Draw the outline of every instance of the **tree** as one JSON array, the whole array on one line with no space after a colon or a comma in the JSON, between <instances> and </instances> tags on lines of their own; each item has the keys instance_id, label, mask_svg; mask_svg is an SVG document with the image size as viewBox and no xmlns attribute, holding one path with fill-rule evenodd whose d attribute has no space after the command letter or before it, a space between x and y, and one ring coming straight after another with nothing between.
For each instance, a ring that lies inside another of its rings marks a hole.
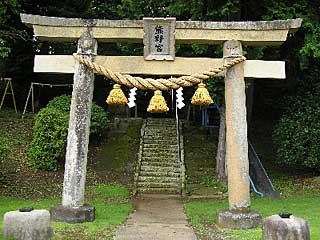
<instances>
[{"instance_id":1,"label":"tree","mask_svg":"<svg viewBox=\"0 0 320 240\"><path fill-rule=\"evenodd\" d=\"M219 131L218 143L217 152L215 157L216 163L216 175L219 181L223 183L227 183L227 173L226 150L226 118L225 113L224 90L225 89L224 82L224 78L220 77L215 78L211 79L207 82L207 87L216 104L218 105L219 109L220 118Z\"/></svg>"},{"instance_id":2,"label":"tree","mask_svg":"<svg viewBox=\"0 0 320 240\"><path fill-rule=\"evenodd\" d=\"M12 49L14 44L20 39L25 39L26 33L16 28L16 18L19 12L20 6L18 0L7 0L2 2L0 6L0 75L4 75L4 69L5 60L9 55Z\"/></svg>"}]
</instances>

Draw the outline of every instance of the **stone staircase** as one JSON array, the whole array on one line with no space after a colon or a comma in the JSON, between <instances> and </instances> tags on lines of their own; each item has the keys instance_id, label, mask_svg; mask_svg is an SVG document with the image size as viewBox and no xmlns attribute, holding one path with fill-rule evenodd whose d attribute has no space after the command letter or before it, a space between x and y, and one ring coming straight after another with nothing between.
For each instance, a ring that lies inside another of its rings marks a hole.
<instances>
[{"instance_id":1,"label":"stone staircase","mask_svg":"<svg viewBox=\"0 0 320 240\"><path fill-rule=\"evenodd\" d=\"M160 118L162 119L148 118L145 123L142 130L138 166L136 170L136 175L135 184L137 193L150 193L173 194L181 194L182 185L181 178L181 166L178 153L179 149L178 144L176 121L175 119L168 119Z\"/></svg>"}]
</instances>

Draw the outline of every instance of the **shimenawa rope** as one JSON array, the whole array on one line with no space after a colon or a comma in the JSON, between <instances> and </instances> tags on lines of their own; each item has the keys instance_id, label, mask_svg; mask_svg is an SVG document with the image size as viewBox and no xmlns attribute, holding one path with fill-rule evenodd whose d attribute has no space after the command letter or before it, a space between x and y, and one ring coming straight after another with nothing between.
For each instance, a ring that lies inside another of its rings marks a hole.
<instances>
[{"instance_id":1,"label":"shimenawa rope","mask_svg":"<svg viewBox=\"0 0 320 240\"><path fill-rule=\"evenodd\" d=\"M209 70L199 74L195 74L178 77L179 78L172 77L168 79L159 78L159 79L146 78L136 77L129 75L125 75L118 72L115 72L110 69L106 68L91 61L85 59L75 52L73 55L75 59L84 64L93 70L98 74L103 75L109 79L113 80L118 84L125 85L131 88L135 87L142 90L164 90L177 89L181 87L190 87L196 84L201 83L215 76L221 72L233 66L246 60L245 56L238 57L214 69Z\"/></svg>"}]
</instances>

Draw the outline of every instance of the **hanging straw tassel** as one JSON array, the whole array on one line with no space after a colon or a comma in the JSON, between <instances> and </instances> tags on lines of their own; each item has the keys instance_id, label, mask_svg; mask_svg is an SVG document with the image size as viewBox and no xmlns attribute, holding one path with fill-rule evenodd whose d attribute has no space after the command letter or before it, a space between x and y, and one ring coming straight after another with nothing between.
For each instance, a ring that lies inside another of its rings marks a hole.
<instances>
[{"instance_id":1,"label":"hanging straw tassel","mask_svg":"<svg viewBox=\"0 0 320 240\"><path fill-rule=\"evenodd\" d=\"M108 105L125 105L129 102L128 101L125 95L121 89L121 86L118 84L114 84L113 89L111 90L109 95L106 101Z\"/></svg>"},{"instance_id":2,"label":"hanging straw tassel","mask_svg":"<svg viewBox=\"0 0 320 240\"><path fill-rule=\"evenodd\" d=\"M168 108L165 100L163 96L162 97L162 92L160 90L156 90L154 93L154 95L151 99L149 105L147 109L148 112L153 113L163 113L169 111L169 108Z\"/></svg>"},{"instance_id":3,"label":"hanging straw tassel","mask_svg":"<svg viewBox=\"0 0 320 240\"><path fill-rule=\"evenodd\" d=\"M206 90L206 85L203 83L199 83L198 88L194 94L192 98L191 103L195 105L209 105L213 103L213 101L207 89Z\"/></svg>"}]
</instances>

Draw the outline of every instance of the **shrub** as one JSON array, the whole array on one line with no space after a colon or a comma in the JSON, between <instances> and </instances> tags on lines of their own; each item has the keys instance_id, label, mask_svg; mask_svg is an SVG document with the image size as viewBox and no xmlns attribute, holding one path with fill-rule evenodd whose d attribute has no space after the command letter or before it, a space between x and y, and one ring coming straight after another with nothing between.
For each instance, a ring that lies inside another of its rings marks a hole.
<instances>
[{"instance_id":1,"label":"shrub","mask_svg":"<svg viewBox=\"0 0 320 240\"><path fill-rule=\"evenodd\" d=\"M107 123L107 115L103 108L94 103L93 102L91 112L92 110L91 117L90 134L96 136L101 136L102 133ZM71 98L72 97L64 95L55 98L48 103L47 108L53 108L69 113L70 112Z\"/></svg>"},{"instance_id":2,"label":"shrub","mask_svg":"<svg viewBox=\"0 0 320 240\"><path fill-rule=\"evenodd\" d=\"M64 95L56 97L50 101L47 105L47 108L53 108L57 109L61 111L68 112L70 111L71 100L71 96Z\"/></svg>"},{"instance_id":3,"label":"shrub","mask_svg":"<svg viewBox=\"0 0 320 240\"><path fill-rule=\"evenodd\" d=\"M293 166L300 166L320 169L320 146L319 142L320 136L320 103L319 101L320 93L305 93L305 96L292 97L287 100L289 106L277 125L274 127L274 142L277 149L277 157L279 162L282 163Z\"/></svg>"},{"instance_id":4,"label":"shrub","mask_svg":"<svg viewBox=\"0 0 320 240\"><path fill-rule=\"evenodd\" d=\"M47 107L42 109L37 115L33 131L33 138L30 146L29 153L30 161L31 165L37 168L50 171L57 169L59 159L64 157L67 140L69 113L71 100L71 96L60 96L52 100L48 103ZM90 134L96 136L101 136L102 133L107 123L107 114L102 108L93 103L92 110Z\"/></svg>"},{"instance_id":5,"label":"shrub","mask_svg":"<svg viewBox=\"0 0 320 240\"><path fill-rule=\"evenodd\" d=\"M35 123L33 130L33 138L30 147L29 151L29 155L31 162L32 166L40 169L49 170L56 170L57 166L57 160L64 155L64 149L66 144L68 124L68 113L52 108L43 108L37 115Z\"/></svg>"}]
</instances>

